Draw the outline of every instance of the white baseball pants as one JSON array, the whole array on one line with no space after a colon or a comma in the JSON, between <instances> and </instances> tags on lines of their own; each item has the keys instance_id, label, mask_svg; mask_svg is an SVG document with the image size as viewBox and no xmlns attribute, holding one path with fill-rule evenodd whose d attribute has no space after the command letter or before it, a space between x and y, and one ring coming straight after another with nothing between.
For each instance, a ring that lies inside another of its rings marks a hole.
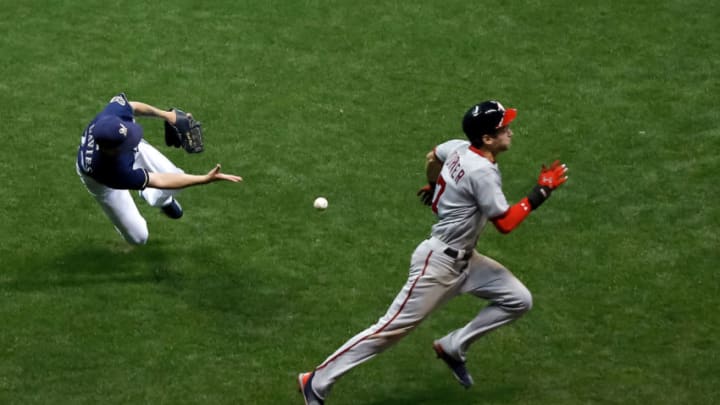
<instances>
[{"instance_id":1,"label":"white baseball pants","mask_svg":"<svg viewBox=\"0 0 720 405\"><path fill-rule=\"evenodd\" d=\"M312 387L321 398L326 396L337 379L352 369L392 346L417 326L434 310L454 297L466 292L490 301L466 326L451 332L439 340L446 353L465 362L465 354L471 344L486 333L518 318L532 307L532 297L527 288L507 269L498 262L475 251L469 260L455 259L443 253L447 245L433 237L419 244L412 256L408 280L383 317L375 324L353 337L316 368Z\"/></svg>"},{"instance_id":2,"label":"white baseball pants","mask_svg":"<svg viewBox=\"0 0 720 405\"><path fill-rule=\"evenodd\" d=\"M117 230L128 243L139 245L147 243L149 235L146 221L141 215L131 195L129 190L113 189L102 184L81 172L76 166L77 173L89 192L96 200ZM135 158L134 168L145 168L148 172L169 173L184 173L165 156L154 147L144 140L139 143ZM154 207L161 207L169 203L178 190L157 189L148 187L140 192L140 196L150 205Z\"/></svg>"}]
</instances>

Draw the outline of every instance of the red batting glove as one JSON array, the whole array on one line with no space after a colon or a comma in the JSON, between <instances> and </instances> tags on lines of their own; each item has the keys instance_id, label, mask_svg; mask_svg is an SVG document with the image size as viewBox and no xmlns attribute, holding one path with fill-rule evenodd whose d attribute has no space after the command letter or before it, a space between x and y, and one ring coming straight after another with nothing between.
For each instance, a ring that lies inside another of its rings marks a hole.
<instances>
[{"instance_id":1,"label":"red batting glove","mask_svg":"<svg viewBox=\"0 0 720 405\"><path fill-rule=\"evenodd\" d=\"M566 165L561 163L558 159L551 164L550 168L546 168L544 164L542 166L541 173L538 179L538 185L548 187L551 191L562 185L566 181L568 177L566 175L568 169Z\"/></svg>"}]
</instances>

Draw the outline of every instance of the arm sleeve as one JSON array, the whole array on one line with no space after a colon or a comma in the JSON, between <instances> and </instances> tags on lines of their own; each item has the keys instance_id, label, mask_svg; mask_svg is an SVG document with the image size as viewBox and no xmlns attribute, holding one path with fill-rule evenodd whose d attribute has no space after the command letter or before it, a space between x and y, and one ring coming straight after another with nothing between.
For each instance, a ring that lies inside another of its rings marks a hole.
<instances>
[{"instance_id":1,"label":"arm sleeve","mask_svg":"<svg viewBox=\"0 0 720 405\"><path fill-rule=\"evenodd\" d=\"M143 168L134 169L132 166L132 161L129 154L119 156L101 166L98 171L94 173L94 178L103 184L114 189L133 190L141 190L147 187L149 180L149 176L147 170Z\"/></svg>"},{"instance_id":2,"label":"arm sleeve","mask_svg":"<svg viewBox=\"0 0 720 405\"><path fill-rule=\"evenodd\" d=\"M109 187L117 189L136 190L142 190L147 187L149 180L148 172L144 169L135 169L129 172L109 177L102 182Z\"/></svg>"},{"instance_id":3,"label":"arm sleeve","mask_svg":"<svg viewBox=\"0 0 720 405\"><path fill-rule=\"evenodd\" d=\"M499 216L491 219L491 220L495 226L501 233L506 234L510 232L518 226L531 212L531 207L527 197L516 204L509 208L506 212Z\"/></svg>"}]
</instances>

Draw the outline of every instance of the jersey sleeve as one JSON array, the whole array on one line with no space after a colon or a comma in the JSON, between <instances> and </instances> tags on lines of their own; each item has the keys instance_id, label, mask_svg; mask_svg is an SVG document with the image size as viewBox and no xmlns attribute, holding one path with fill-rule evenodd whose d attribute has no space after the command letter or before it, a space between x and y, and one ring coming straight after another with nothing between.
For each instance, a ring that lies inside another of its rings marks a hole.
<instances>
[{"instance_id":1,"label":"jersey sleeve","mask_svg":"<svg viewBox=\"0 0 720 405\"><path fill-rule=\"evenodd\" d=\"M141 190L147 187L149 182L149 175L146 169L140 168L133 168L133 157L132 152L126 152L103 161L92 174L92 177L107 186L115 189L134 190ZM106 157L101 155L101 158Z\"/></svg>"},{"instance_id":2,"label":"jersey sleeve","mask_svg":"<svg viewBox=\"0 0 720 405\"><path fill-rule=\"evenodd\" d=\"M470 144L466 141L457 139L455 140L450 140L436 146L434 150L435 155L440 162L445 162L452 151L453 151L461 146Z\"/></svg>"},{"instance_id":3,"label":"jersey sleeve","mask_svg":"<svg viewBox=\"0 0 720 405\"><path fill-rule=\"evenodd\" d=\"M470 176L471 182L471 186L478 205L487 218L492 219L501 216L509 209L509 205L503 192L500 176L497 172L493 171L486 175L476 176Z\"/></svg>"},{"instance_id":4,"label":"jersey sleeve","mask_svg":"<svg viewBox=\"0 0 720 405\"><path fill-rule=\"evenodd\" d=\"M147 187L149 180L148 172L144 169L136 169L122 173L115 173L114 175L102 176L106 178L100 179L102 183L109 187L116 189L133 190L142 190Z\"/></svg>"},{"instance_id":5,"label":"jersey sleeve","mask_svg":"<svg viewBox=\"0 0 720 405\"><path fill-rule=\"evenodd\" d=\"M132 108L125 94L121 93L112 98L104 109L101 114L104 115L113 115L121 118L128 121L132 121L134 117Z\"/></svg>"}]
</instances>

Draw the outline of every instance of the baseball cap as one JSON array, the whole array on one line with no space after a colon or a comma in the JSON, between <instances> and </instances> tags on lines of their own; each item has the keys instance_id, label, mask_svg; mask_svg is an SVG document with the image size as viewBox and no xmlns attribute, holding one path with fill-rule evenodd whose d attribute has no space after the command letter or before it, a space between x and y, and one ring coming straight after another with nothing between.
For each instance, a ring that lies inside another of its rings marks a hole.
<instances>
[{"instance_id":1,"label":"baseball cap","mask_svg":"<svg viewBox=\"0 0 720 405\"><path fill-rule=\"evenodd\" d=\"M101 147L110 148L119 148L122 150L129 150L135 148L142 138L143 134L142 127L135 123L130 121L125 121L118 117L113 115L104 115L97 119L91 129L91 133L95 140Z\"/></svg>"},{"instance_id":2,"label":"baseball cap","mask_svg":"<svg viewBox=\"0 0 720 405\"><path fill-rule=\"evenodd\" d=\"M499 101L493 100L488 100L475 105L466 112L463 119L463 130L468 137L473 138L481 137L482 135L491 133L496 129L510 124L517 117L517 110L512 108L506 109Z\"/></svg>"}]
</instances>

